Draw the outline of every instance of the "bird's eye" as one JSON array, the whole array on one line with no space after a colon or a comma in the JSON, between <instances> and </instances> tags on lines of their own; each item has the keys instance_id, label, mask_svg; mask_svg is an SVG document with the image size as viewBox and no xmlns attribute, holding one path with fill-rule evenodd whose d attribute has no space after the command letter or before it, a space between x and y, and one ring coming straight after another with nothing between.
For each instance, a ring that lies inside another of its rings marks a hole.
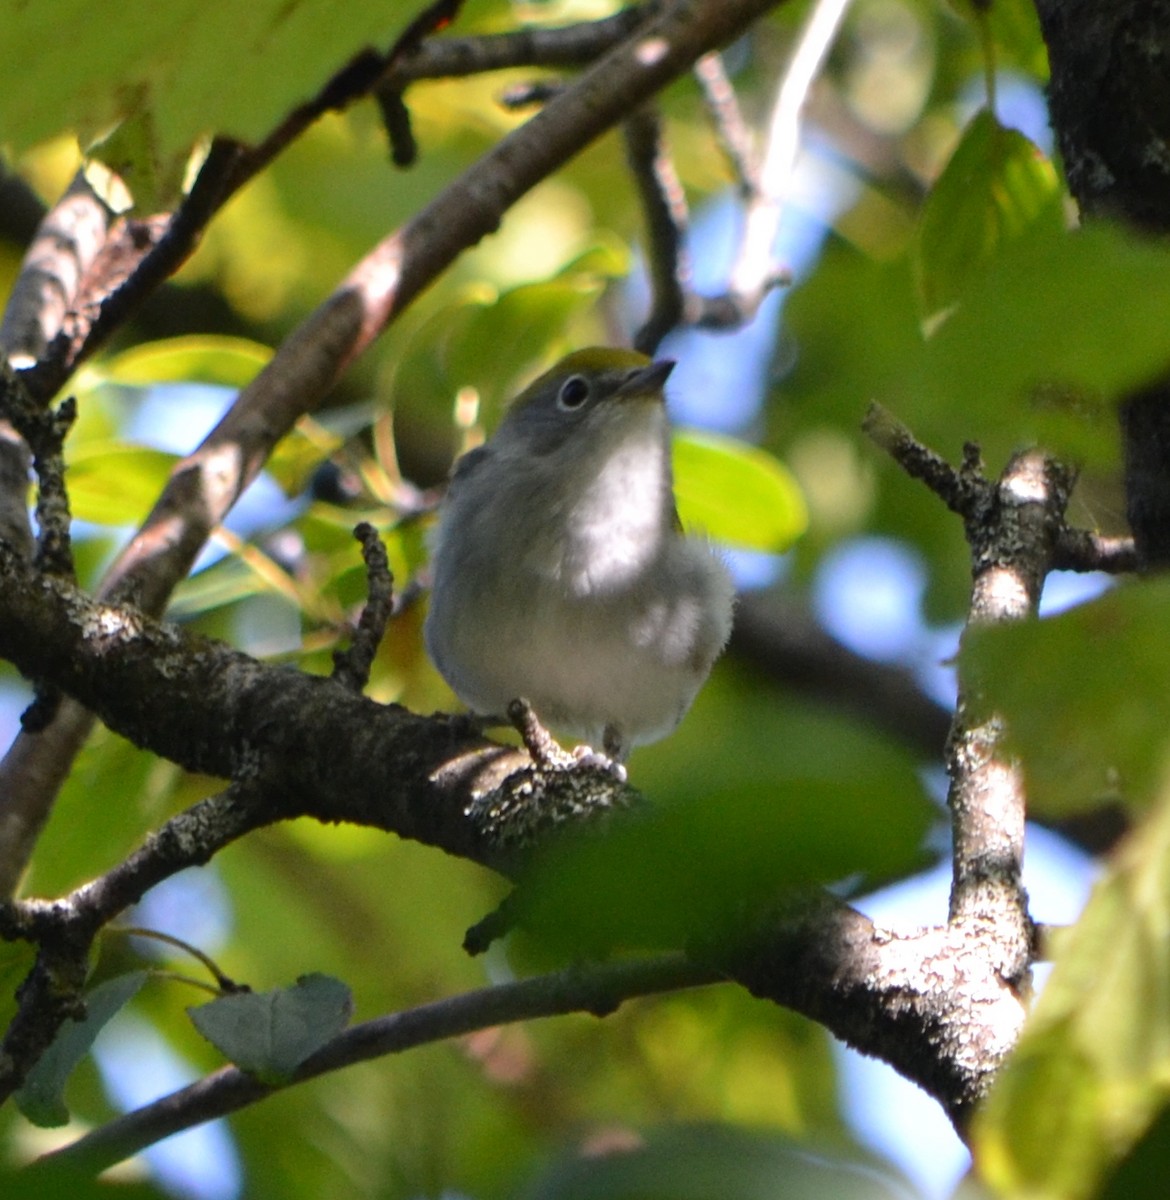
<instances>
[{"instance_id":1,"label":"bird's eye","mask_svg":"<svg viewBox=\"0 0 1170 1200\"><path fill-rule=\"evenodd\" d=\"M558 405L562 410L570 411L579 408L588 398L590 390L588 381L582 375L572 375L562 384L558 394Z\"/></svg>"}]
</instances>

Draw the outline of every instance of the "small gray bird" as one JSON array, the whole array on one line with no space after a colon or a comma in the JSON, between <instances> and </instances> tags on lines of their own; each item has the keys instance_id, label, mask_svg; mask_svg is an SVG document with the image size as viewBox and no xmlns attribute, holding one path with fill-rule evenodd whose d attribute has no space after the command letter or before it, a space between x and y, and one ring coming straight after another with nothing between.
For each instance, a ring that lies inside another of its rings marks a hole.
<instances>
[{"instance_id":1,"label":"small gray bird","mask_svg":"<svg viewBox=\"0 0 1170 1200\"><path fill-rule=\"evenodd\" d=\"M453 691L478 715L500 715L519 697L527 700L543 723L601 748L620 763L636 745L662 738L677 726L730 635L734 588L722 559L703 539L683 534L675 508L664 384L675 364L624 350L597 348L573 352L529 386L513 403L493 437L458 460L442 507L433 548L433 589L424 631L428 652Z\"/></svg>"}]
</instances>

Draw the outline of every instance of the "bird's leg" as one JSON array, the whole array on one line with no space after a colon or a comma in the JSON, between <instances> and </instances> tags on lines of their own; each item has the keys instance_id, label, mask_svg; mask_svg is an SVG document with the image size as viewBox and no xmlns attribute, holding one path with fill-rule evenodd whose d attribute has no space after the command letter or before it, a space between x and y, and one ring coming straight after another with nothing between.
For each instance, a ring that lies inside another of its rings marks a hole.
<instances>
[{"instance_id":1,"label":"bird's leg","mask_svg":"<svg viewBox=\"0 0 1170 1200\"><path fill-rule=\"evenodd\" d=\"M565 769L575 764L576 758L563 750L540 721L530 703L522 698L517 698L508 705L508 718L520 734L533 762L539 767L552 770Z\"/></svg>"},{"instance_id":2,"label":"bird's leg","mask_svg":"<svg viewBox=\"0 0 1170 1200\"><path fill-rule=\"evenodd\" d=\"M517 698L508 705L508 719L519 733L536 767L549 770L565 770L575 766L588 766L608 771L623 783L627 780L626 770L620 759L624 757L621 736L613 726L606 727L604 738L605 753L600 752L587 745L578 745L570 754L560 746L540 721L530 703L522 698Z\"/></svg>"}]
</instances>

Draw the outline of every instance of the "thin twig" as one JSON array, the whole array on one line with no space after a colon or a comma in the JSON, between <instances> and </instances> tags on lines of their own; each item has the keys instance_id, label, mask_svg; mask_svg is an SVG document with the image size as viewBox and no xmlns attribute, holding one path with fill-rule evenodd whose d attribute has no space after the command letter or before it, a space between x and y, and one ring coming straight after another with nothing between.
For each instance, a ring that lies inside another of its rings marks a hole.
<instances>
[{"instance_id":1,"label":"thin twig","mask_svg":"<svg viewBox=\"0 0 1170 1200\"><path fill-rule=\"evenodd\" d=\"M0 1104L13 1092L50 1043L64 1021L76 1015L88 970L88 952L100 928L143 896L151 887L186 867L205 863L216 851L272 818L266 808L255 801L253 790L246 785L235 785L167 821L153 838L110 871L55 902L31 900L0 904L0 935L7 940L22 939L38 943L38 960L20 991L19 1006L0 1047Z\"/></svg>"},{"instance_id":2,"label":"thin twig","mask_svg":"<svg viewBox=\"0 0 1170 1200\"><path fill-rule=\"evenodd\" d=\"M661 119L655 107L647 105L632 114L622 125L627 157L647 227L647 259L651 289L650 312L633 340L634 347L652 355L667 332L688 318L691 269L685 244L688 210L684 191L665 146Z\"/></svg>"},{"instance_id":3,"label":"thin twig","mask_svg":"<svg viewBox=\"0 0 1170 1200\"><path fill-rule=\"evenodd\" d=\"M741 298L741 303L760 302L774 284L778 272L773 258L776 235L790 187L800 142L801 114L808 94L847 9L850 0L817 0L802 30L788 68L778 90L759 173L758 189L748 207L738 256L731 273L730 293Z\"/></svg>"},{"instance_id":4,"label":"thin twig","mask_svg":"<svg viewBox=\"0 0 1170 1200\"><path fill-rule=\"evenodd\" d=\"M500 70L529 67L570 68L586 67L611 50L651 17L658 4L631 4L609 17L552 28L533 27L498 34L459 38L453 37L428 39L413 53L392 65L378 85L401 89L413 81L466 77Z\"/></svg>"},{"instance_id":5,"label":"thin twig","mask_svg":"<svg viewBox=\"0 0 1170 1200\"><path fill-rule=\"evenodd\" d=\"M941 456L920 442L907 427L882 406L875 402L870 404L862 424L863 429L875 443L889 454L909 476L923 482L955 513L966 517L983 497L988 485L977 475L954 468Z\"/></svg>"},{"instance_id":6,"label":"thin twig","mask_svg":"<svg viewBox=\"0 0 1170 1200\"><path fill-rule=\"evenodd\" d=\"M205 967L215 980L216 986L213 990L219 993L236 993L249 990L246 985L239 984L226 975L209 955L179 937L160 931L138 926L125 925L111 927L110 932L117 933L127 937L139 938L154 941L174 947L193 957Z\"/></svg>"},{"instance_id":7,"label":"thin twig","mask_svg":"<svg viewBox=\"0 0 1170 1200\"><path fill-rule=\"evenodd\" d=\"M720 982L720 975L677 954L654 959L579 967L537 978L480 989L356 1025L337 1036L298 1068L289 1084L267 1085L233 1067L226 1067L189 1086L115 1120L48 1156L30 1170L34 1174L56 1164L96 1173L177 1132L244 1108L274 1093L337 1069L499 1025L576 1012L606 1015L631 998Z\"/></svg>"},{"instance_id":8,"label":"thin twig","mask_svg":"<svg viewBox=\"0 0 1170 1200\"><path fill-rule=\"evenodd\" d=\"M1111 574L1124 574L1139 571L1143 564L1132 536L1106 536L1090 530L1066 528L1061 531L1054 553L1053 569L1083 572L1099 571Z\"/></svg>"},{"instance_id":9,"label":"thin twig","mask_svg":"<svg viewBox=\"0 0 1170 1200\"><path fill-rule=\"evenodd\" d=\"M751 134L743 118L734 89L728 77L721 54L711 54L699 59L695 64L694 75L701 88L718 142L731 168L743 199L748 200L760 191L759 167L754 150Z\"/></svg>"},{"instance_id":10,"label":"thin twig","mask_svg":"<svg viewBox=\"0 0 1170 1200\"><path fill-rule=\"evenodd\" d=\"M363 521L353 531L361 545L367 572L368 595L348 649L335 651L332 678L349 690L360 693L368 683L371 668L388 622L394 611L393 577L389 568L386 550L373 526Z\"/></svg>"}]
</instances>

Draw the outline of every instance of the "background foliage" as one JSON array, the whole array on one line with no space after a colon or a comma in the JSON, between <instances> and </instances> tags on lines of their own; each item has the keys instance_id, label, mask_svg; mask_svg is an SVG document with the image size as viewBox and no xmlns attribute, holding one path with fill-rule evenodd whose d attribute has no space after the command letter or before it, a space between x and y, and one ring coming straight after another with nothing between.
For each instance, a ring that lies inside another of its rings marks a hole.
<instances>
[{"instance_id":1,"label":"background foliage","mask_svg":"<svg viewBox=\"0 0 1170 1200\"><path fill-rule=\"evenodd\" d=\"M868 401L878 398L953 461L976 438L992 466L1035 438L1083 464L1077 514L1085 525L1119 527L1112 400L1164 365L1167 253L1107 229L1069 237L1067 198L1039 116L1046 60L1030 4L998 0L987 16L933 0L856 0L809 107L810 151L840 197L816 264L760 323L776 336L758 403L723 405L722 392L751 391L730 335L692 334L672 350L713 383L702 419L764 447L758 493L731 492L725 460L695 456L693 519L719 533L721 504L744 543L774 551L808 525L789 558L752 564L809 607L841 548L893 540L919 566L924 592L901 597L918 635L903 646L906 664L941 691L930 634L962 621L970 571L958 521L867 447L858 429ZM635 1003L602 1021L581 1017L502 1029L331 1075L245 1111L164 1184L216 1196L281 1197L894 1196L909 1186L858 1144L843 1117L826 1033L726 986ZM515 206L498 233L458 261L348 374L329 405L281 445L259 495L178 593L171 615L256 653L322 672L364 592L351 527L369 518L382 530L400 589L423 570L427 502L457 450L534 372L571 346L628 340L638 320L641 222L617 137L609 135ZM1165 588L1125 589L1075 614L985 639L974 660L1012 721L1040 818L1086 809L1119 790L1150 821L1104 880L1086 922L1068 935L1029 1041L978 1131L987 1184L1002 1195L1089 1195L1111 1159L1160 1108L1165 1089L1167 986ZM408 93L422 160L408 172L393 169L371 104L320 120L228 205L157 311L147 311L75 384L82 415L67 448L82 581L90 584L216 411L365 251L520 120L497 96L523 74L416 84ZM366 43L392 40L402 16L384 4L233 5L121 5L115 23L102 5L0 5L0 132L9 165L51 204L79 162L77 143L113 133L97 155L123 168L140 198L174 195L191 144L212 130L255 139ZM359 1019L510 977L540 953L520 940L478 962L459 949L464 930L501 898L502 883L479 868L369 831L301 824L263 830L152 895L134 921L183 936L259 991L323 971L349 983ZM868 869L887 878L916 870L928 841L918 742L782 689L734 652L724 660L676 737L636 753L632 778L647 795L680 804L725 796L786 840L779 864L821 881ZM53 896L117 862L163 819L213 788L101 731L92 738L57 805L24 891ZM66 1090L75 1130L169 1087L168 1073L203 1074L222 1061L185 1016L202 993L155 972L99 1041ZM731 183L690 82L662 97L677 164L697 216L731 202ZM369 694L425 712L454 703L422 652L420 599L395 618L376 663ZM806 4L784 4L727 55L749 116L760 123ZM470 0L459 35L601 15L614 4ZM199 973L176 952L110 933L93 968L95 984L146 964ZM0 1135L15 1160L44 1144L20 1114L0 1115ZM0 946L0 1019L29 960L25 946ZM0 239L0 293L16 277L25 230ZM720 248L698 220L694 252L706 273ZM784 814L809 779L825 810ZM673 865L685 884L703 849L696 839ZM984 106L987 73L1000 73L996 106ZM825 829L860 834L856 857ZM1144 1195L1138 1164L1124 1195ZM737 489L752 475L733 457Z\"/></svg>"}]
</instances>

